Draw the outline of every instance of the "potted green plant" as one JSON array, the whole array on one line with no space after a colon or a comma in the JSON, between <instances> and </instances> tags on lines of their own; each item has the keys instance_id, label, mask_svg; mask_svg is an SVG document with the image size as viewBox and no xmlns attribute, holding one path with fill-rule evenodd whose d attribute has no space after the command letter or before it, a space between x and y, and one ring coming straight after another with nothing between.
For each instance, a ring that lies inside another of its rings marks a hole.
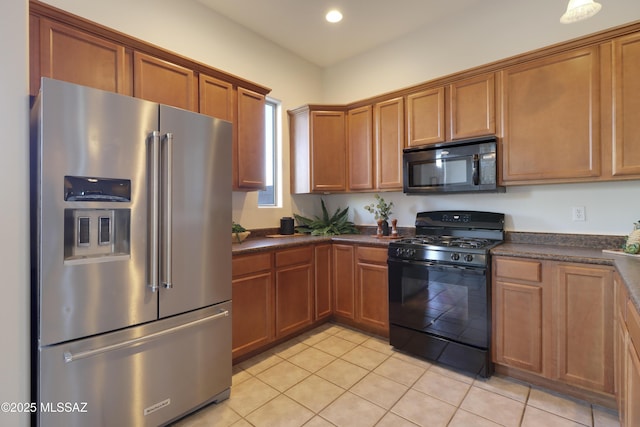
<instances>
[{"instance_id":1,"label":"potted green plant","mask_svg":"<svg viewBox=\"0 0 640 427\"><path fill-rule=\"evenodd\" d=\"M303 233L308 233L312 235L328 235L351 234L358 234L359 232L354 223L348 220L348 207L344 209L338 208L334 214L330 216L322 199L321 198L322 213L322 217L307 218L297 214L293 214L298 224L296 231Z\"/></svg>"},{"instance_id":2,"label":"potted green plant","mask_svg":"<svg viewBox=\"0 0 640 427\"><path fill-rule=\"evenodd\" d=\"M378 227L381 228L382 234L384 236L389 236L389 225L388 221L390 216L392 212L393 202L388 203L378 194L374 195L378 203L372 203L368 205L364 206L364 209L374 214L375 219L378 223Z\"/></svg>"}]
</instances>

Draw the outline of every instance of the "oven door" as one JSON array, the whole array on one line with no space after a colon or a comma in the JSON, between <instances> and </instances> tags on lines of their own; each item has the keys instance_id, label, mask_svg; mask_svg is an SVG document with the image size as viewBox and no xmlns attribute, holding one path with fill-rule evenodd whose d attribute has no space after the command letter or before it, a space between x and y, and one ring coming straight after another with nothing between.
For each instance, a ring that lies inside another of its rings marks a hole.
<instances>
[{"instance_id":1,"label":"oven door","mask_svg":"<svg viewBox=\"0 0 640 427\"><path fill-rule=\"evenodd\" d=\"M451 341L485 350L490 347L490 289L487 283L487 268L457 266L424 262L397 260L390 258L388 262L389 268L389 308L390 324L428 334L447 341Z\"/></svg>"}]
</instances>

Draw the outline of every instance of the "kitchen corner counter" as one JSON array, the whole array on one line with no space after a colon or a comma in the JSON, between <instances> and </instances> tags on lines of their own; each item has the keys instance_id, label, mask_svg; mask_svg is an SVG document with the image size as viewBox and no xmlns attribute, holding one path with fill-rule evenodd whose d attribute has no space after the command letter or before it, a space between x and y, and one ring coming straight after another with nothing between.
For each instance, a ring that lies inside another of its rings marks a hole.
<instances>
[{"instance_id":1,"label":"kitchen corner counter","mask_svg":"<svg viewBox=\"0 0 640 427\"><path fill-rule=\"evenodd\" d=\"M380 239L372 235L360 234L350 234L348 235L324 236L313 236L307 235L301 236L297 235L289 237L261 237L249 238L241 243L236 243L232 244L232 254L235 255L259 252L261 251L282 249L292 247L323 243L337 243L360 244L384 247L388 246L391 239Z\"/></svg>"},{"instance_id":2,"label":"kitchen corner counter","mask_svg":"<svg viewBox=\"0 0 640 427\"><path fill-rule=\"evenodd\" d=\"M571 246L533 244L523 243L504 243L491 249L491 254L495 256L518 257L565 262L571 262L606 265L614 266L622 278L636 307L640 312L640 256L631 256L623 254L608 253L596 248Z\"/></svg>"}]
</instances>

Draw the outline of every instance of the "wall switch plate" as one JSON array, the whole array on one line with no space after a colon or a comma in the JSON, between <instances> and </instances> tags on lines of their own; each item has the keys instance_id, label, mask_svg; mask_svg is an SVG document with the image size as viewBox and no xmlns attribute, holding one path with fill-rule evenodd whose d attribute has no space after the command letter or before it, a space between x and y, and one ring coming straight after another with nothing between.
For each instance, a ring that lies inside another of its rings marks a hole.
<instances>
[{"instance_id":1,"label":"wall switch plate","mask_svg":"<svg viewBox=\"0 0 640 427\"><path fill-rule=\"evenodd\" d=\"M586 221L586 211L584 206L581 206L577 207L573 207L572 210L572 220L575 221Z\"/></svg>"}]
</instances>

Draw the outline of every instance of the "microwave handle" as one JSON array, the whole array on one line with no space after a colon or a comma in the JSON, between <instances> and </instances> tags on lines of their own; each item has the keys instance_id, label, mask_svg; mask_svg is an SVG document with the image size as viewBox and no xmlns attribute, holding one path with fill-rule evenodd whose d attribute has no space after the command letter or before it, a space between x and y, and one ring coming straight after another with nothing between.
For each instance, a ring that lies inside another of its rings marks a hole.
<instances>
[{"instance_id":1,"label":"microwave handle","mask_svg":"<svg viewBox=\"0 0 640 427\"><path fill-rule=\"evenodd\" d=\"M475 155L474 153L473 158L472 179L473 185L479 185L479 172L480 164L479 157L476 153Z\"/></svg>"}]
</instances>

